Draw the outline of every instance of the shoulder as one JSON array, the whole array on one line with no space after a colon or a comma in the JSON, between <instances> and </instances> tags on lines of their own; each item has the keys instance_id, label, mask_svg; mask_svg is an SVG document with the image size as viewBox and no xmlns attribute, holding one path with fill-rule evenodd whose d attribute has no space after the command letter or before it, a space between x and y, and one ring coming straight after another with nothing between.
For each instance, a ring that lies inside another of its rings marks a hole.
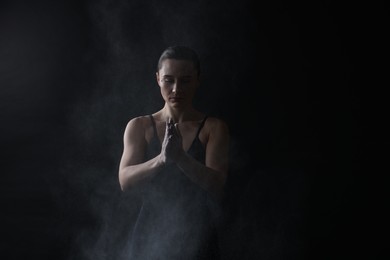
<instances>
[{"instance_id":1,"label":"shoulder","mask_svg":"<svg viewBox=\"0 0 390 260\"><path fill-rule=\"evenodd\" d=\"M126 126L125 128L125 132L142 132L140 131L144 132L147 128L151 126L151 120L149 115L141 115L143 116L138 116L133 118L128 121Z\"/></svg>"},{"instance_id":2,"label":"shoulder","mask_svg":"<svg viewBox=\"0 0 390 260\"><path fill-rule=\"evenodd\" d=\"M228 125L225 121L220 118L210 116L206 118L205 124L205 128L208 129L208 130L210 134L214 133L218 133L220 134L222 133L227 134L229 133L229 129Z\"/></svg>"},{"instance_id":3,"label":"shoulder","mask_svg":"<svg viewBox=\"0 0 390 260\"><path fill-rule=\"evenodd\" d=\"M128 121L124 131L124 136L123 136L125 144L126 143L133 143L143 142L145 139L146 134L148 130L152 125L149 115L146 115L142 116L138 116L133 118Z\"/></svg>"},{"instance_id":4,"label":"shoulder","mask_svg":"<svg viewBox=\"0 0 390 260\"><path fill-rule=\"evenodd\" d=\"M217 127L228 128L228 126L226 122L220 118L211 116L208 116L205 122L205 126L206 125L209 127Z\"/></svg>"},{"instance_id":5,"label":"shoulder","mask_svg":"<svg viewBox=\"0 0 390 260\"><path fill-rule=\"evenodd\" d=\"M148 115L141 115L143 116L138 116L133 118L128 121L126 127L145 127L150 125L151 121L150 116Z\"/></svg>"}]
</instances>

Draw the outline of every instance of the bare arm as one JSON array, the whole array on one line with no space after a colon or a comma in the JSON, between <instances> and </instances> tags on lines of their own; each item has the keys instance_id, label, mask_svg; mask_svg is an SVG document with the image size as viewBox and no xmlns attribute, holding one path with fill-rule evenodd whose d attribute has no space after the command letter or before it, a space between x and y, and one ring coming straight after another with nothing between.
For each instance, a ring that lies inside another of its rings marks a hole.
<instances>
[{"instance_id":1,"label":"bare arm","mask_svg":"<svg viewBox=\"0 0 390 260\"><path fill-rule=\"evenodd\" d=\"M122 191L123 191L138 183L155 175L164 164L159 155L149 160L144 162L144 156L147 143L145 139L145 129L141 118L135 118L128 123L125 130L123 142L124 144L124 148L119 167L119 181Z\"/></svg>"},{"instance_id":2,"label":"bare arm","mask_svg":"<svg viewBox=\"0 0 390 260\"><path fill-rule=\"evenodd\" d=\"M188 177L206 191L217 200L221 199L223 195L223 189L226 179L228 170L229 134L228 129L225 123L219 120L214 120L209 128L210 130L206 147L206 152L205 165L199 162L190 156L183 150L181 137L179 132L173 123L167 123L161 153L157 156L143 163L145 150L147 145L145 138L145 132L141 119L137 118L130 121L126 128L124 136L124 151L121 160L119 170L119 182L123 191L134 185L144 180L154 176L161 168L168 164L175 163L183 172Z\"/></svg>"},{"instance_id":3,"label":"bare arm","mask_svg":"<svg viewBox=\"0 0 390 260\"><path fill-rule=\"evenodd\" d=\"M228 171L228 163L229 143L230 141L228 128L223 121L214 119L211 126L206 148L206 156L205 165L197 161L182 150L180 152L175 161L176 165L194 182L207 191L214 198L218 201L222 200L224 187ZM177 129L173 135L180 139L180 134Z\"/></svg>"}]
</instances>

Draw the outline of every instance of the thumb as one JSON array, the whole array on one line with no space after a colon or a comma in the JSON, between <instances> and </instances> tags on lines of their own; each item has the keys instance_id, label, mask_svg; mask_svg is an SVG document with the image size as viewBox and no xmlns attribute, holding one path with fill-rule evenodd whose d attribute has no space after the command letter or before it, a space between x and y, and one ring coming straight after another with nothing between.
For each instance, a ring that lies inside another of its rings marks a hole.
<instances>
[{"instance_id":1,"label":"thumb","mask_svg":"<svg viewBox=\"0 0 390 260\"><path fill-rule=\"evenodd\" d=\"M175 123L174 125L176 130L177 135L181 138L181 135L180 130L178 124L179 123Z\"/></svg>"}]
</instances>

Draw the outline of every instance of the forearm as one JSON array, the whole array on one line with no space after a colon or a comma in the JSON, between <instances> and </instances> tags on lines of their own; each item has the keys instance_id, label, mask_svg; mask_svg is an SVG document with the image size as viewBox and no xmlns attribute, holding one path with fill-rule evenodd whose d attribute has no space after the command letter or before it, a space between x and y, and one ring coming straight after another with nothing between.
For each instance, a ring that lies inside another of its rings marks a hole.
<instances>
[{"instance_id":1,"label":"forearm","mask_svg":"<svg viewBox=\"0 0 390 260\"><path fill-rule=\"evenodd\" d=\"M184 173L190 180L197 184L202 188L208 192L212 197L218 201L222 199L224 186L225 182L225 175L222 173L208 167L196 160L192 157L185 153L183 153L177 161L176 164Z\"/></svg>"},{"instance_id":2,"label":"forearm","mask_svg":"<svg viewBox=\"0 0 390 260\"><path fill-rule=\"evenodd\" d=\"M163 166L164 168L164 162L160 158L160 156L157 156L147 161L139 164L126 166L119 171L119 180L122 191L125 191L133 186L148 180L154 176L160 171Z\"/></svg>"}]
</instances>

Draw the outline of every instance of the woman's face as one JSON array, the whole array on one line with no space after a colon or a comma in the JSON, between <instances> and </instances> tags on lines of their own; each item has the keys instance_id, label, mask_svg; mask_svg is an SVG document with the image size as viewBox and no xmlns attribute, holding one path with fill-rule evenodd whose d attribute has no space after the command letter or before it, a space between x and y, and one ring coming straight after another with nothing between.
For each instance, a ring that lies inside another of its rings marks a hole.
<instances>
[{"instance_id":1,"label":"woman's face","mask_svg":"<svg viewBox=\"0 0 390 260\"><path fill-rule=\"evenodd\" d=\"M199 79L197 70L196 70L192 61L171 59L166 59L162 61L161 68L156 74L158 84L160 88L162 96L166 103L173 107L185 107L191 104L194 95L197 88L199 84Z\"/></svg>"}]
</instances>

